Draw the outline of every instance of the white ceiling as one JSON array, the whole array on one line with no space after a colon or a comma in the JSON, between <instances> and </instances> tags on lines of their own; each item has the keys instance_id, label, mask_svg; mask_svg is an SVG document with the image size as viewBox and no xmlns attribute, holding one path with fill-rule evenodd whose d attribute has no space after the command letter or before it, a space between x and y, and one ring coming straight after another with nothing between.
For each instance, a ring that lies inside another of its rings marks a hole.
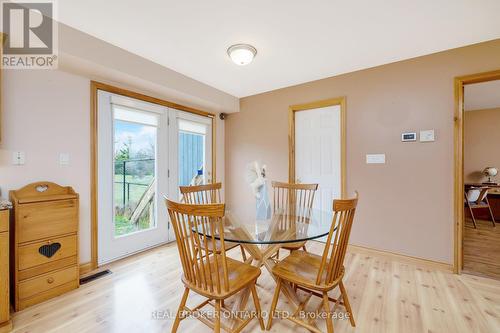
<instances>
[{"instance_id":1,"label":"white ceiling","mask_svg":"<svg viewBox=\"0 0 500 333\"><path fill-rule=\"evenodd\" d=\"M147 1L127 0L58 0L59 21L238 97L242 97L318 79L488 40L500 38L500 0L392 0L376 1L302 0L215 0L207 1L185 0L151 0ZM235 43L250 43L258 49L258 54L253 63L244 67L235 66L226 55L227 47Z\"/></svg>"},{"instance_id":2,"label":"white ceiling","mask_svg":"<svg viewBox=\"0 0 500 333\"><path fill-rule=\"evenodd\" d=\"M500 108L500 80L486 82L466 85L464 88L464 110L467 111L480 110L496 108Z\"/></svg>"}]
</instances>

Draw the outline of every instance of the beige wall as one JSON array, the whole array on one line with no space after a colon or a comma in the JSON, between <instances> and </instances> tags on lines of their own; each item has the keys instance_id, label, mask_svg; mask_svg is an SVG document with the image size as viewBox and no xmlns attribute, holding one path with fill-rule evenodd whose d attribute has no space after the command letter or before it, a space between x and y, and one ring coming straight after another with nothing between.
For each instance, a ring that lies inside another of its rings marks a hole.
<instances>
[{"instance_id":1,"label":"beige wall","mask_svg":"<svg viewBox=\"0 0 500 333\"><path fill-rule=\"evenodd\" d=\"M490 166L500 169L500 108L470 111L465 112L464 125L464 172L465 182L482 182L488 180L482 173L485 167ZM494 179L498 182L500 178L498 176Z\"/></svg>"},{"instance_id":2,"label":"beige wall","mask_svg":"<svg viewBox=\"0 0 500 333\"><path fill-rule=\"evenodd\" d=\"M226 202L239 214L254 210L251 192L244 179L245 164L255 159L267 164L269 179L288 180L288 106L334 97L347 96L347 193L359 190L360 202L350 241L355 244L443 262L451 263L453 255L453 129L454 95L453 79L457 76L500 68L500 40L489 42L325 79L245 98L240 101L240 112L229 116L226 122ZM436 141L432 143L401 143L400 136L403 131L418 131L424 129L436 129ZM365 160L366 153L386 153L386 165L366 165Z\"/></svg>"},{"instance_id":3,"label":"beige wall","mask_svg":"<svg viewBox=\"0 0 500 333\"><path fill-rule=\"evenodd\" d=\"M31 182L44 180L72 186L80 195L80 263L90 262L90 246L90 98L90 78L57 70L9 70L4 72L3 90L2 141L0 148L0 196L8 197L9 190L17 189ZM224 124L217 118L216 130L217 172L217 180L224 181ZM23 151L26 155L26 163L22 166L11 165L13 151ZM70 153L70 166L59 166L59 153ZM137 91L146 92L142 89L128 85L126 87ZM168 97L155 93L155 97L168 99Z\"/></svg>"}]
</instances>

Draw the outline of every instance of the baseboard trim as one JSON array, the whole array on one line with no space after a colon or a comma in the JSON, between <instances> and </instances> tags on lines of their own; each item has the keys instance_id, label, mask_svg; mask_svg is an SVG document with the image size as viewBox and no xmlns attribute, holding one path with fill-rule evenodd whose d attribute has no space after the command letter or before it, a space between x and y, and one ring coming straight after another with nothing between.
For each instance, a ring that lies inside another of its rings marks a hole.
<instances>
[{"instance_id":1,"label":"baseboard trim","mask_svg":"<svg viewBox=\"0 0 500 333\"><path fill-rule=\"evenodd\" d=\"M10 318L8 321L0 324L0 333L6 333L11 332L12 328L13 329L12 321Z\"/></svg>"},{"instance_id":2,"label":"baseboard trim","mask_svg":"<svg viewBox=\"0 0 500 333\"><path fill-rule=\"evenodd\" d=\"M128 258L138 255L142 254L160 247L172 245L176 245L175 241L171 241L169 242L164 242L144 249L136 252L130 253L122 257L116 259L110 262L102 263L100 264L102 265L97 265L95 268L91 261L90 262L84 263L79 265L79 271L80 277L81 277L91 272L95 271L104 267L106 267L111 264L118 261L125 260Z\"/></svg>"},{"instance_id":3,"label":"baseboard trim","mask_svg":"<svg viewBox=\"0 0 500 333\"><path fill-rule=\"evenodd\" d=\"M363 246L350 244L348 247L348 251L356 253L371 255L382 256L397 260L401 262L409 263L441 270L446 271L453 271L453 265L451 264L421 258L417 257L400 254L388 251L371 248ZM87 274L92 271L92 262L80 264L80 276ZM153 249L157 247L166 245L167 244L163 244L150 248L142 252L146 252ZM133 254L135 255L139 253Z\"/></svg>"},{"instance_id":4,"label":"baseboard trim","mask_svg":"<svg viewBox=\"0 0 500 333\"><path fill-rule=\"evenodd\" d=\"M380 250L362 246L349 244L348 247L348 251L356 253L365 254L371 255L382 256L406 263L414 264L440 270L453 272L453 265L451 264L435 261L427 259L405 255L383 250Z\"/></svg>"},{"instance_id":5,"label":"baseboard trim","mask_svg":"<svg viewBox=\"0 0 500 333\"><path fill-rule=\"evenodd\" d=\"M82 276L92 271L92 264L93 263L90 262L86 263L80 264L79 268L79 272L80 276Z\"/></svg>"}]
</instances>

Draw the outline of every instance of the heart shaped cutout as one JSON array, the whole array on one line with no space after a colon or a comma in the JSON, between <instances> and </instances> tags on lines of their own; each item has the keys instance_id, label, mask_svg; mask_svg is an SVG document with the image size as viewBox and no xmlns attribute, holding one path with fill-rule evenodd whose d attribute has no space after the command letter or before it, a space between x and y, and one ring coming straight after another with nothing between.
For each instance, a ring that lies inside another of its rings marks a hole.
<instances>
[{"instance_id":1,"label":"heart shaped cutout","mask_svg":"<svg viewBox=\"0 0 500 333\"><path fill-rule=\"evenodd\" d=\"M51 244L41 246L39 249L39 253L44 256L48 258L50 258L61 248L61 244L56 242Z\"/></svg>"},{"instance_id":2,"label":"heart shaped cutout","mask_svg":"<svg viewBox=\"0 0 500 333\"><path fill-rule=\"evenodd\" d=\"M48 185L39 185L37 186L36 187L36 191L41 193L47 191L48 187Z\"/></svg>"}]
</instances>

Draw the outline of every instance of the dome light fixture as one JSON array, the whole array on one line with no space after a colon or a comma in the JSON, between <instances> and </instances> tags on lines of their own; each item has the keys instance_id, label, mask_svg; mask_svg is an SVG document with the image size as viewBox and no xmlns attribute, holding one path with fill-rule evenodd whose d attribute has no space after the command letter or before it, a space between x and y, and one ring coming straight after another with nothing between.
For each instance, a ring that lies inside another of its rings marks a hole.
<instances>
[{"instance_id":1,"label":"dome light fixture","mask_svg":"<svg viewBox=\"0 0 500 333\"><path fill-rule=\"evenodd\" d=\"M243 66L248 64L252 62L257 53L256 48L248 44L236 44L231 46L227 50L227 52L232 61L239 66Z\"/></svg>"}]
</instances>

